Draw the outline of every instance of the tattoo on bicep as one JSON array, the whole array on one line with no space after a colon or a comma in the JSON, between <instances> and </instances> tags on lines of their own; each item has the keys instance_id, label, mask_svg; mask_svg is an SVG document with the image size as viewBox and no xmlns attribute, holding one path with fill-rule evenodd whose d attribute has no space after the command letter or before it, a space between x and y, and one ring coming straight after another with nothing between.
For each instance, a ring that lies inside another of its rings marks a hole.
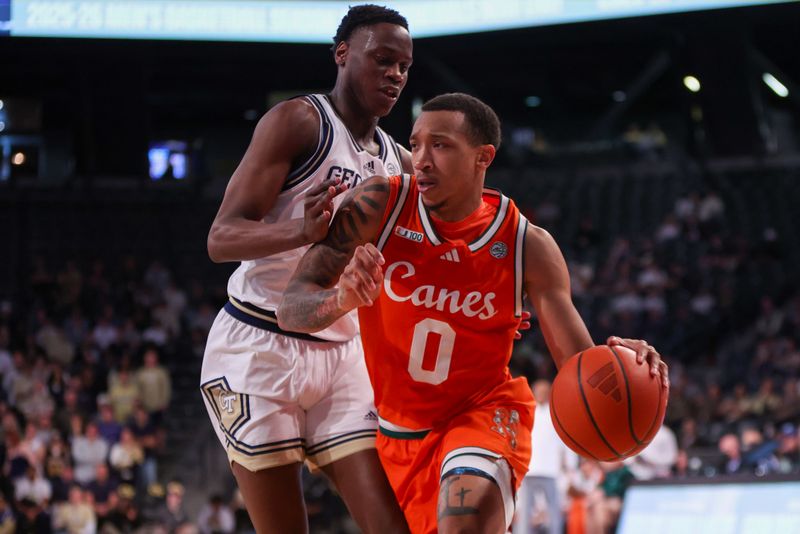
<instances>
[{"instance_id":1,"label":"tattoo on bicep","mask_svg":"<svg viewBox=\"0 0 800 534\"><path fill-rule=\"evenodd\" d=\"M364 194L359 194L345 201L336 216L329 233L330 244L334 247L340 249L349 249L354 241L362 244L365 240L358 225L366 225L372 216L377 216L381 213L380 206L375 200ZM365 187L365 190L386 190L387 188L381 184L375 184ZM355 217L358 216L358 224Z\"/></svg>"},{"instance_id":2,"label":"tattoo on bicep","mask_svg":"<svg viewBox=\"0 0 800 534\"><path fill-rule=\"evenodd\" d=\"M364 196L361 200L367 205L375 212L379 212L380 208L379 204L372 199L368 197Z\"/></svg>"},{"instance_id":3,"label":"tattoo on bicep","mask_svg":"<svg viewBox=\"0 0 800 534\"><path fill-rule=\"evenodd\" d=\"M440 490L438 518L440 519L451 516L478 515L479 511L477 507L465 506L464 501L468 493L473 492L461 484L457 484L453 493L453 499L451 504L451 487L462 479L458 476L450 476L443 480L443 485Z\"/></svg>"},{"instance_id":4,"label":"tattoo on bicep","mask_svg":"<svg viewBox=\"0 0 800 534\"><path fill-rule=\"evenodd\" d=\"M361 205L357 203L353 205L353 210L358 216L361 224L366 224L368 220L367 214L365 212Z\"/></svg>"},{"instance_id":5,"label":"tattoo on bicep","mask_svg":"<svg viewBox=\"0 0 800 534\"><path fill-rule=\"evenodd\" d=\"M364 191L369 192L377 192L386 193L389 191L389 187L387 183L383 182L377 182L372 184L371 184L364 187Z\"/></svg>"}]
</instances>

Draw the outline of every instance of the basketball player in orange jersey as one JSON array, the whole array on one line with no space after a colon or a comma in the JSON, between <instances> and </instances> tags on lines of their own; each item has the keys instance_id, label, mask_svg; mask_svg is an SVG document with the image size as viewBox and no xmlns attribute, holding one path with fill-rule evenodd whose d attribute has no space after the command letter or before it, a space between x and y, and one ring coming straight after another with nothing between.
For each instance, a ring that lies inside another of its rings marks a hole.
<instances>
[{"instance_id":1,"label":"basketball player in orange jersey","mask_svg":"<svg viewBox=\"0 0 800 534\"><path fill-rule=\"evenodd\" d=\"M379 118L389 114L406 83L412 59L412 43L406 19L393 10L371 4L351 7L335 34L333 55L338 71L335 87L329 94L305 95L278 104L260 120L246 154L232 177L208 238L209 256L216 262L241 261L228 283L229 299L210 330L201 373L201 390L212 424L225 451L257 532L300 533L309 530L300 479L303 461L323 471L332 481L361 530L367 533L407 532L407 526L375 451L377 418L358 333L357 317L345 316L312 336L280 330L274 315L284 289L306 247L326 236L333 211L341 202L340 192L375 174L395 174L410 166L409 154L378 126Z\"/></svg>"},{"instance_id":2,"label":"basketball player in orange jersey","mask_svg":"<svg viewBox=\"0 0 800 534\"><path fill-rule=\"evenodd\" d=\"M447 94L427 101L409 139L416 176L373 177L348 194L325 239L307 251L285 292L278 316L280 327L312 333L358 307L364 349L379 415L378 453L413 533L453 532L504 533L513 517L514 493L529 468L533 399L525 378L512 379L507 368L525 293L533 304L556 366L594 343L571 300L567 268L561 252L548 232L529 224L505 195L483 188L485 174L500 143L500 124L494 112L482 102L465 94ZM641 364L647 361L654 375L660 374L667 388L667 369L656 351L644 341L612 338L607 342L633 347Z\"/></svg>"}]
</instances>

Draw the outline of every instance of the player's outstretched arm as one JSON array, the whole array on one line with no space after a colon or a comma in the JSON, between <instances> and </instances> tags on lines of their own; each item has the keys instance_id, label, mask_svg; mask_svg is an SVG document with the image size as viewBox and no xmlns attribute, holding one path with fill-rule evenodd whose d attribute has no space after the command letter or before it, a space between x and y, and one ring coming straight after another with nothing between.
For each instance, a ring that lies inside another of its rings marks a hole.
<instances>
[{"instance_id":1,"label":"player's outstretched arm","mask_svg":"<svg viewBox=\"0 0 800 534\"><path fill-rule=\"evenodd\" d=\"M313 106L303 99L294 99L279 104L262 117L255 129L250 145L228 184L223 200L208 235L207 245L210 258L215 262L240 261L261 258L318 241L326 235L333 211L332 198L344 190L338 181L329 180L309 190L305 198L305 215L303 219L284 221L268 225L261 222L277 198L291 169L301 164L314 153L319 137L319 118Z\"/></svg>"},{"instance_id":2,"label":"player's outstretched arm","mask_svg":"<svg viewBox=\"0 0 800 534\"><path fill-rule=\"evenodd\" d=\"M572 302L568 269L562 253L552 236L541 228L529 224L525 239L525 286L528 297L534 306L544 338L556 366L560 368L569 357L594 345L586 326Z\"/></svg>"},{"instance_id":3,"label":"player's outstretched arm","mask_svg":"<svg viewBox=\"0 0 800 534\"><path fill-rule=\"evenodd\" d=\"M382 286L383 274L381 267L383 260L382 256L372 243L377 237L389 197L389 186L386 177L375 176L365 181L350 192L336 214L326 238L309 249L300 262L284 293L282 302L277 312L279 326L286 330L298 332L314 332L325 328L352 309L362 305L371 305L380 292Z\"/></svg>"},{"instance_id":4,"label":"player's outstretched arm","mask_svg":"<svg viewBox=\"0 0 800 534\"><path fill-rule=\"evenodd\" d=\"M543 334L556 366L560 368L567 359L578 352L594 345L586 326L572 302L567 265L559 248L550 234L538 227L530 225L526 234L525 261L525 275L526 291L535 308ZM646 361L650 368L652 376L659 376L664 387L669 387L667 363L663 362L656 349L643 340L619 338L613 335L605 342L610 345L621 345L636 351L638 364L642 364Z\"/></svg>"}]
</instances>

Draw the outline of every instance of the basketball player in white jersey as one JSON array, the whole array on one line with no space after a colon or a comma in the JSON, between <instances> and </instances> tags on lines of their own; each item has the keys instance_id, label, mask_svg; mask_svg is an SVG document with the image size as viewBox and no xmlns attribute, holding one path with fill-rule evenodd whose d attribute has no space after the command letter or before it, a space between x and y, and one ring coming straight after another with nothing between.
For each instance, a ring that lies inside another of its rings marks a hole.
<instances>
[{"instance_id":1,"label":"basketball player in white jersey","mask_svg":"<svg viewBox=\"0 0 800 534\"><path fill-rule=\"evenodd\" d=\"M322 470L332 481L363 532L407 532L405 520L382 469L374 448L377 419L359 337L357 318L349 314L314 336L283 331L278 327L275 312L298 261L310 245L324 238L341 192L374 175L394 175L410 168L410 155L377 126L379 118L388 115L405 85L412 60L412 42L406 20L394 10L372 5L352 7L342 21L334 40L334 58L339 70L334 89L327 95L307 95L282 102L260 119L250 145L230 181L208 237L208 252L214 262L241 261L228 283L229 299L210 330L201 373L201 390L215 431L226 452L257 532L307 532L308 526L301 484L302 462Z\"/></svg>"}]
</instances>

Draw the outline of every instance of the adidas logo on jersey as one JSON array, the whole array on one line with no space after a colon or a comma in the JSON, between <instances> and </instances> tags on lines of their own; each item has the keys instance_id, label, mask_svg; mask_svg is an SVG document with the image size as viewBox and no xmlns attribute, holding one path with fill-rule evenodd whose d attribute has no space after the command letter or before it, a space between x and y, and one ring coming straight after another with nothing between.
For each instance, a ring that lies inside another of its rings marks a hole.
<instances>
[{"instance_id":1,"label":"adidas logo on jersey","mask_svg":"<svg viewBox=\"0 0 800 534\"><path fill-rule=\"evenodd\" d=\"M439 257L443 260L459 263L460 259L457 250L458 249L451 249L453 250L447 252Z\"/></svg>"},{"instance_id":2,"label":"adidas logo on jersey","mask_svg":"<svg viewBox=\"0 0 800 534\"><path fill-rule=\"evenodd\" d=\"M364 166L364 171L370 175L374 175L375 173L375 166L374 161L368 161Z\"/></svg>"},{"instance_id":3,"label":"adidas logo on jersey","mask_svg":"<svg viewBox=\"0 0 800 534\"><path fill-rule=\"evenodd\" d=\"M374 411L370 410L364 417L363 419L366 420L371 421L375 421L379 420L377 415Z\"/></svg>"}]
</instances>

